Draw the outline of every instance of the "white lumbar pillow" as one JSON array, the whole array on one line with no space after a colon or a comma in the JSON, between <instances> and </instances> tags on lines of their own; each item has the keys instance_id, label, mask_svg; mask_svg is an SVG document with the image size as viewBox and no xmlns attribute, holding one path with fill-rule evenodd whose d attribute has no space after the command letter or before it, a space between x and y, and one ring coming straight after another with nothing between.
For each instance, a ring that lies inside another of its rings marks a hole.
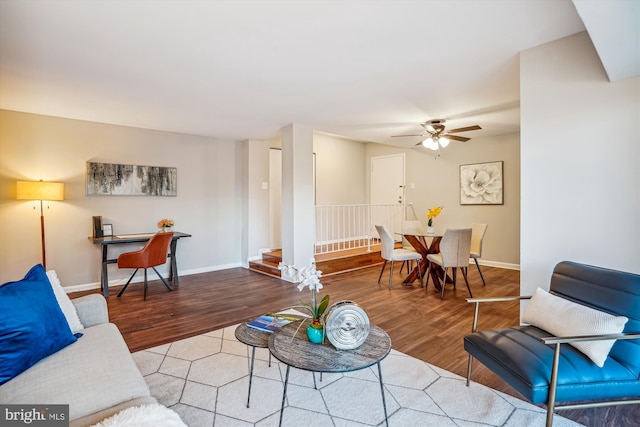
<instances>
[{"instance_id":1,"label":"white lumbar pillow","mask_svg":"<svg viewBox=\"0 0 640 427\"><path fill-rule=\"evenodd\" d=\"M60 281L55 270L48 270L46 273L53 290L58 303L66 319L73 334L77 333L84 328L84 327L79 318L75 307L61 285Z\"/></svg>"},{"instance_id":2,"label":"white lumbar pillow","mask_svg":"<svg viewBox=\"0 0 640 427\"><path fill-rule=\"evenodd\" d=\"M540 328L556 336L576 336L610 334L618 334L622 332L629 318L622 316L617 316L585 306L551 294L538 287L524 311L522 321ZM616 340L602 340L600 341L588 341L571 343L569 344L581 351L599 367L603 366L613 345Z\"/></svg>"}]
</instances>

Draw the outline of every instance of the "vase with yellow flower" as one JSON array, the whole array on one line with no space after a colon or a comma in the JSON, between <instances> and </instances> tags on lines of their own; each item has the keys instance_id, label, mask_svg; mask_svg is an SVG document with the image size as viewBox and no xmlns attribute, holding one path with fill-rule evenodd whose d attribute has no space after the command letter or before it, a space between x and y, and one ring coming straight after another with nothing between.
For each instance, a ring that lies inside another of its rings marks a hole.
<instances>
[{"instance_id":1,"label":"vase with yellow flower","mask_svg":"<svg viewBox=\"0 0 640 427\"><path fill-rule=\"evenodd\" d=\"M316 269L315 260L311 259L311 266L299 268L292 265L287 265L281 262L277 268L282 271L297 284L299 291L302 291L307 285L312 292L311 303L301 300L299 305L293 306L289 308L300 308L308 312L311 316L311 323L307 328L307 336L310 342L318 344L323 343L325 335L324 326L322 321L322 317L328 306L330 298L329 295L325 295L318 304L316 293L323 287L319 280L321 276L322 272Z\"/></svg>"},{"instance_id":2,"label":"vase with yellow flower","mask_svg":"<svg viewBox=\"0 0 640 427\"><path fill-rule=\"evenodd\" d=\"M433 227L433 219L437 217L441 212L443 210L443 206L436 206L430 209L429 209L426 215L427 221L428 219L427 226L427 234L430 235L435 235L436 231L435 232L435 227Z\"/></svg>"},{"instance_id":3,"label":"vase with yellow flower","mask_svg":"<svg viewBox=\"0 0 640 427\"><path fill-rule=\"evenodd\" d=\"M157 224L158 228L160 228L162 232L167 232L174 225L174 221L171 219L162 218Z\"/></svg>"}]
</instances>

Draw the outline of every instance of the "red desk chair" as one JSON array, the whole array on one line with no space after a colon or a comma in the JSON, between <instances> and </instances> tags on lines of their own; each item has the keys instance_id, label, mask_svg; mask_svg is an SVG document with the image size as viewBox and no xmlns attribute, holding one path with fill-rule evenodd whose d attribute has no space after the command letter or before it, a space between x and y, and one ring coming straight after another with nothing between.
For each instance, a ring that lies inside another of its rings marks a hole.
<instances>
[{"instance_id":1,"label":"red desk chair","mask_svg":"<svg viewBox=\"0 0 640 427\"><path fill-rule=\"evenodd\" d=\"M118 256L117 263L119 268L134 268L136 269L123 288L117 295L119 298L124 293L132 279L140 268L144 268L144 299L146 301L148 284L147 275L147 269L152 268L170 292L173 290L167 282L158 272L155 267L166 263L170 243L173 237L173 232L161 232L154 235L141 250L123 253Z\"/></svg>"}]
</instances>

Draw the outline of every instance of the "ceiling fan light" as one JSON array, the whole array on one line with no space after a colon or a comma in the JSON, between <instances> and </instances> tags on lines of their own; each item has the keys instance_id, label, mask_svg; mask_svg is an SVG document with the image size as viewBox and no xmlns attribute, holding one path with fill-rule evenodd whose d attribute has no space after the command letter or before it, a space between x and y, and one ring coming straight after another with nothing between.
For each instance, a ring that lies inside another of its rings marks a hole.
<instances>
[{"instance_id":1,"label":"ceiling fan light","mask_svg":"<svg viewBox=\"0 0 640 427\"><path fill-rule=\"evenodd\" d=\"M439 143L442 148L444 148L448 146L450 141L447 139L443 137L440 137L439 139Z\"/></svg>"},{"instance_id":2,"label":"ceiling fan light","mask_svg":"<svg viewBox=\"0 0 640 427\"><path fill-rule=\"evenodd\" d=\"M439 149L439 148L437 140L438 139L428 138L428 143L427 148L428 148L435 151Z\"/></svg>"},{"instance_id":3,"label":"ceiling fan light","mask_svg":"<svg viewBox=\"0 0 640 427\"><path fill-rule=\"evenodd\" d=\"M431 138L427 138L422 141L422 145L424 148L428 148L431 143Z\"/></svg>"}]
</instances>

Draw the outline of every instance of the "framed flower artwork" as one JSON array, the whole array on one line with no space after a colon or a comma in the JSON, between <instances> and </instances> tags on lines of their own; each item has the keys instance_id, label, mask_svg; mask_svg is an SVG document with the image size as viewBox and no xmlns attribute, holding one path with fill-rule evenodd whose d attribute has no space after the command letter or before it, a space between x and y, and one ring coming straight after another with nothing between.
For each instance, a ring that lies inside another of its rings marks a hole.
<instances>
[{"instance_id":1,"label":"framed flower artwork","mask_svg":"<svg viewBox=\"0 0 640 427\"><path fill-rule=\"evenodd\" d=\"M496 162L469 164L460 166L460 205L503 205L503 161L496 161Z\"/></svg>"}]
</instances>

